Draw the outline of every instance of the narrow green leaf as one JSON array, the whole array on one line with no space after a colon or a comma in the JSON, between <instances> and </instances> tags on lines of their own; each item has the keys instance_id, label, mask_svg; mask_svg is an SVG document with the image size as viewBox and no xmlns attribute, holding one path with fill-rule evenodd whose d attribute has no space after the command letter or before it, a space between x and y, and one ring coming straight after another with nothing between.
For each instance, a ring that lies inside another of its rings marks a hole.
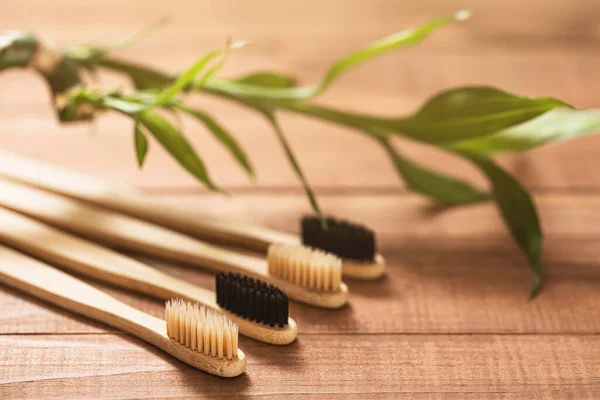
<instances>
[{"instance_id":1,"label":"narrow green leaf","mask_svg":"<svg viewBox=\"0 0 600 400\"><path fill-rule=\"evenodd\" d=\"M236 81L234 82L255 86L261 86L275 88L287 88L296 86L297 83L295 77L275 72L268 72L263 72L252 73L233 80Z\"/></svg>"},{"instance_id":2,"label":"narrow green leaf","mask_svg":"<svg viewBox=\"0 0 600 400\"><path fill-rule=\"evenodd\" d=\"M491 183L495 200L503 218L513 237L526 255L534 275L530 292L530 298L534 297L540 287L541 279L541 254L543 246L543 236L536 208L531 197L518 181L489 159L471 155L466 157L475 163L487 176Z\"/></svg>"},{"instance_id":3,"label":"narrow green leaf","mask_svg":"<svg viewBox=\"0 0 600 400\"><path fill-rule=\"evenodd\" d=\"M296 87L271 87L264 85L249 84L245 82L220 80L211 82L212 87L226 92L230 95L248 97L259 99L294 100L307 99L318 95L325 91L339 76L360 64L379 56L399 48L411 46L419 43L437 29L449 23L467 19L471 14L467 11L460 11L450 17L440 18L428 22L418 27L405 30L376 41L368 46L338 60L331 66L320 83L316 85Z\"/></svg>"},{"instance_id":4,"label":"narrow green leaf","mask_svg":"<svg viewBox=\"0 0 600 400\"><path fill-rule=\"evenodd\" d=\"M225 47L222 52L222 56L220 60L213 66L202 76L199 78L194 80L193 85L195 89L200 88L220 70L224 65L227 60L231 50L237 49L245 46L249 43L244 41L240 41L233 43L231 42L231 38L228 38Z\"/></svg>"},{"instance_id":5,"label":"narrow green leaf","mask_svg":"<svg viewBox=\"0 0 600 400\"><path fill-rule=\"evenodd\" d=\"M171 22L171 17L164 17L159 20L148 26L136 32L131 33L101 48L104 56L111 52L120 49L130 46L151 33L163 28Z\"/></svg>"},{"instance_id":6,"label":"narrow green leaf","mask_svg":"<svg viewBox=\"0 0 600 400\"><path fill-rule=\"evenodd\" d=\"M202 57L197 61L186 71L180 75L174 83L163 91L156 101L155 105L153 106L158 107L168 103L174 96L192 83L196 79L199 74L207 65L211 61L221 53L227 53L231 49L239 48L245 46L248 42L239 41L232 44L229 40L225 49L214 50ZM214 73L219 69L218 68L212 72Z\"/></svg>"},{"instance_id":7,"label":"narrow green leaf","mask_svg":"<svg viewBox=\"0 0 600 400\"><path fill-rule=\"evenodd\" d=\"M139 123L136 121L134 128L134 141L138 165L140 168L143 166L148 150L148 141L146 137L139 127Z\"/></svg>"},{"instance_id":8,"label":"narrow green leaf","mask_svg":"<svg viewBox=\"0 0 600 400\"><path fill-rule=\"evenodd\" d=\"M525 123L506 129L497 132L485 137L454 143L450 146L460 151L485 155L493 155L508 152L522 151L549 143L560 142L600 132L600 110L576 110L564 108L557 108Z\"/></svg>"},{"instance_id":9,"label":"narrow green leaf","mask_svg":"<svg viewBox=\"0 0 600 400\"><path fill-rule=\"evenodd\" d=\"M209 115L199 110L187 108L188 107L179 107L178 109L194 117L205 125L209 130L230 152L247 173L252 177L254 177L254 171L249 159L244 151L232 135L222 126L218 123Z\"/></svg>"},{"instance_id":10,"label":"narrow green leaf","mask_svg":"<svg viewBox=\"0 0 600 400\"><path fill-rule=\"evenodd\" d=\"M174 96L190 84L207 64L221 52L221 50L217 50L209 53L202 57L186 71L180 75L174 83L163 91L154 104L155 108L163 105L170 101Z\"/></svg>"},{"instance_id":11,"label":"narrow green leaf","mask_svg":"<svg viewBox=\"0 0 600 400\"><path fill-rule=\"evenodd\" d=\"M448 143L485 136L502 129L514 126L537 117L557 107L569 107L564 102L548 97L537 98L521 97L490 87L466 87L443 92L430 100L412 117L388 120L387 128L423 141L435 143Z\"/></svg>"},{"instance_id":12,"label":"narrow green leaf","mask_svg":"<svg viewBox=\"0 0 600 400\"><path fill-rule=\"evenodd\" d=\"M107 107L125 114L130 115L135 115L140 112L145 110L148 106L145 104L118 98L107 96L102 99L104 105Z\"/></svg>"},{"instance_id":13,"label":"narrow green leaf","mask_svg":"<svg viewBox=\"0 0 600 400\"><path fill-rule=\"evenodd\" d=\"M452 177L446 176L420 166L402 156L387 139L378 139L393 161L397 171L400 176L406 183L410 189L441 203L453 205L473 203L490 200L489 194L478 190L466 182Z\"/></svg>"},{"instance_id":14,"label":"narrow green leaf","mask_svg":"<svg viewBox=\"0 0 600 400\"><path fill-rule=\"evenodd\" d=\"M332 65L320 85L320 91L324 91L331 83L343 73L360 64L366 61L398 48L414 45L419 43L435 30L449 23L464 20L470 18L470 12L462 10L450 17L439 18L428 22L416 28L412 28L402 31L379 40L373 43L367 47L357 51L339 60Z\"/></svg>"},{"instance_id":15,"label":"narrow green leaf","mask_svg":"<svg viewBox=\"0 0 600 400\"><path fill-rule=\"evenodd\" d=\"M188 171L212 190L220 190L212 181L209 176L204 164L195 151L182 134L171 124L165 119L157 114L147 110L139 113L135 116L141 124L143 124L159 143Z\"/></svg>"}]
</instances>

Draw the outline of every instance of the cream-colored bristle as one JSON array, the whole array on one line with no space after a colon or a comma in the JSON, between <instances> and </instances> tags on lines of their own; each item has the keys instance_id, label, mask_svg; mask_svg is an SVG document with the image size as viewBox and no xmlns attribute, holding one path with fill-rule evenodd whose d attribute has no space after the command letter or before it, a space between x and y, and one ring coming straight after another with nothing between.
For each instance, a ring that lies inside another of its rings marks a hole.
<instances>
[{"instance_id":1,"label":"cream-colored bristle","mask_svg":"<svg viewBox=\"0 0 600 400\"><path fill-rule=\"evenodd\" d=\"M277 277L312 289L325 290L337 290L340 285L342 277L342 260L338 257L332 254L320 250L314 249L304 246L279 244L274 244L269 247L268 254L268 263L269 273Z\"/></svg>"},{"instance_id":2,"label":"cream-colored bristle","mask_svg":"<svg viewBox=\"0 0 600 400\"><path fill-rule=\"evenodd\" d=\"M166 319L167 335L177 342L195 351L221 359L226 358L230 360L238 354L237 346L238 340L238 326L225 316L212 309L179 299L173 299L166 302L165 315Z\"/></svg>"}]
</instances>

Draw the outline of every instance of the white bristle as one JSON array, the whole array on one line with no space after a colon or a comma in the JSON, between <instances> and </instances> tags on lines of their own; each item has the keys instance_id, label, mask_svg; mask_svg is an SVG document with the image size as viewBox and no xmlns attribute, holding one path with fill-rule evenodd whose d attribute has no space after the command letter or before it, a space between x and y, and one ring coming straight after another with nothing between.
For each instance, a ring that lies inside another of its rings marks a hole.
<instances>
[{"instance_id":1,"label":"white bristle","mask_svg":"<svg viewBox=\"0 0 600 400\"><path fill-rule=\"evenodd\" d=\"M297 245L274 244L269 247L268 254L268 263L269 273L277 277L312 289L325 290L337 290L340 285L342 277L342 260L338 257L332 254L319 250Z\"/></svg>"},{"instance_id":2,"label":"white bristle","mask_svg":"<svg viewBox=\"0 0 600 400\"><path fill-rule=\"evenodd\" d=\"M165 314L167 330L167 334L170 338L192 350L221 359L226 358L230 360L238 355L238 326L225 316L212 309L180 299L173 299L166 302Z\"/></svg>"}]
</instances>

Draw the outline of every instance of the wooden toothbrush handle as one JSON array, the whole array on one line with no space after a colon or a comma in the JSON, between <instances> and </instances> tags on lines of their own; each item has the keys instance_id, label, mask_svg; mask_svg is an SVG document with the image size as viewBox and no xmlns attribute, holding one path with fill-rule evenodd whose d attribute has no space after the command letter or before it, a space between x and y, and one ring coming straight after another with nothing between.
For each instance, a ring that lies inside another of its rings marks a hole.
<instances>
[{"instance_id":1,"label":"wooden toothbrush handle","mask_svg":"<svg viewBox=\"0 0 600 400\"><path fill-rule=\"evenodd\" d=\"M244 353L240 350L233 360L219 359L210 355L206 356L179 344L169 338L166 333L166 324L163 320L142 312L123 303L103 292L67 274L4 246L0 246L0 282L73 312L117 328L133 335L161 349L176 358L190 365L213 374L226 377L233 377L239 375L245 370L246 362Z\"/></svg>"},{"instance_id":2,"label":"wooden toothbrush handle","mask_svg":"<svg viewBox=\"0 0 600 400\"><path fill-rule=\"evenodd\" d=\"M148 198L130 188L108 184L86 176L54 166L40 163L3 152L0 155L0 175L49 191L57 193L115 211L130 215L189 234L202 239L233 245L251 250L266 251L269 245L273 243L299 244L299 236L258 226L230 221L225 218L180 207L174 203Z\"/></svg>"},{"instance_id":3,"label":"wooden toothbrush handle","mask_svg":"<svg viewBox=\"0 0 600 400\"><path fill-rule=\"evenodd\" d=\"M267 261L263 258L254 257L219 248L162 227L130 217L103 210L65 197L0 179L0 206L4 207L51 225L115 248L134 251L162 259L199 267L210 270L232 272L248 275L275 285L287 293L289 298L314 305L329 308L338 308L346 304L348 295L347 286L341 284L339 290L330 292L326 291L310 290L300 285L269 275Z\"/></svg>"},{"instance_id":4,"label":"wooden toothbrush handle","mask_svg":"<svg viewBox=\"0 0 600 400\"><path fill-rule=\"evenodd\" d=\"M81 315L107 324L152 342L150 336L161 334L165 331L165 322L131 307L86 283L52 267L4 246L0 246L0 281L31 295Z\"/></svg>"},{"instance_id":5,"label":"wooden toothbrush handle","mask_svg":"<svg viewBox=\"0 0 600 400\"><path fill-rule=\"evenodd\" d=\"M215 271L232 271L249 274L258 277L267 275L267 265L265 260L222 249L165 228L130 217L103 210L65 197L0 179L0 205L57 227L120 249L131 250L150 255L163 259L195 265Z\"/></svg>"},{"instance_id":6,"label":"wooden toothbrush handle","mask_svg":"<svg viewBox=\"0 0 600 400\"><path fill-rule=\"evenodd\" d=\"M93 243L69 234L7 209L0 208L0 242L8 245L46 262L58 265L83 275L157 298L166 300L172 297L182 297L200 302L207 306L217 309L215 293L209 290L201 288L150 267L142 263Z\"/></svg>"}]
</instances>

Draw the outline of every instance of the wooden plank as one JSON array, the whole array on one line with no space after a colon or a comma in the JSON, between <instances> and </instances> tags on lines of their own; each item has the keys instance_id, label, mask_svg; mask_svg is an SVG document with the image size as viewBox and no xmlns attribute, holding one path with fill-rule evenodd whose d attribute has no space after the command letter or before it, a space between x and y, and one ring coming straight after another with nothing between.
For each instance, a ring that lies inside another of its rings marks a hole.
<instances>
[{"instance_id":1,"label":"wooden plank","mask_svg":"<svg viewBox=\"0 0 600 400\"><path fill-rule=\"evenodd\" d=\"M367 193L348 194L341 190L336 193L321 195L320 202L325 213L363 223L375 230L378 235L389 236L390 240L403 238L424 239L428 237L478 238L482 239L493 238L509 239L497 211L492 203L443 208L436 205L420 195L391 193ZM235 220L256 223L289 232L299 232L299 219L311 210L307 199L300 193L273 190L266 192L243 193L228 197L216 194L156 194L156 198L165 199L178 207L212 213ZM595 239L600 233L600 205L597 194L558 193L535 191L534 197L547 236L576 239L580 238Z\"/></svg>"},{"instance_id":2,"label":"wooden plank","mask_svg":"<svg viewBox=\"0 0 600 400\"><path fill-rule=\"evenodd\" d=\"M599 202L597 196L542 195L537 197L546 230L546 245L543 261L545 283L542 293L530 304L526 299L531 276L524 258L509 238L492 204L443 211L427 208L427 203L415 196L380 195L346 196L323 196L324 208L371 225L380 235L380 250L388 260L389 276L382 282L348 282L351 293L350 306L340 311L329 311L293 304L290 310L303 333L513 333L600 333L600 320L595 302L600 276L600 251L595 244L600 240ZM248 195L235 197L227 202L217 196L178 196L180 203L208 209L219 207L219 213L247 221L263 221L272 226L294 231L299 217L309 207L302 195ZM6 312L1 316L0 333L76 333L101 331L97 326L29 300L26 296L2 288L0 305ZM153 263L158 268L204 287L214 288L213 275L185 267ZM134 306L158 316L162 314L162 303L101 286L106 290Z\"/></svg>"},{"instance_id":3,"label":"wooden plank","mask_svg":"<svg viewBox=\"0 0 600 400\"><path fill-rule=\"evenodd\" d=\"M74 0L61 0L54 6L34 0L25 0L11 5L2 16L17 26L54 33L58 39L73 39L72 33L85 42L91 38L110 40L106 36L117 36L163 17L167 12L176 21L167 33L174 36L188 34L187 39L205 38L207 34L218 34L222 37L228 33L267 34L276 32L280 35L313 35L321 37L352 32L390 32L410 24L418 23L430 18L449 14L460 9L469 8L476 14L470 29L484 32L491 36L504 36L505 40L517 37L541 38L578 38L597 37L598 31L594 23L599 15L592 0L573 2L567 0L531 1L526 8L516 0L482 3L476 0L449 0L444 2L425 0L419 3L407 3L400 0L354 1L351 6L342 0L335 0L324 3L314 0L288 7L274 0L258 0L250 6L231 0L215 3L208 1L190 3L184 0L175 0L167 5L157 0L145 1L146 7L140 8L136 2L124 4L116 0L108 0L93 13L85 13L73 7L79 4ZM33 6L40 12L35 22L31 18L30 11ZM74 29L90 27L99 28L80 32ZM519 12L514 11L520 5Z\"/></svg>"},{"instance_id":4,"label":"wooden plank","mask_svg":"<svg viewBox=\"0 0 600 400\"><path fill-rule=\"evenodd\" d=\"M435 250L429 249L432 238L418 241L403 240L397 244L411 251L386 249L391 264L388 278L379 284L350 282L351 297L350 306L337 312L316 309L292 303L291 313L299 324L299 331L303 333L325 332L330 333L468 333L472 332L491 333L569 333L574 332L599 333L600 329L595 300L599 279L598 251L587 251L595 241L569 241L561 247L561 252L545 261L545 286L541 295L531 304L526 299L530 276L522 258L515 253L512 247L497 241L475 241L469 245L457 240L443 240L444 245ZM0 303L6 311L2 316L1 333L77 333L102 331L96 325L31 300L25 295L1 288ZM164 309L161 302L101 287L125 302L160 317ZM212 277L192 270L160 265L161 269L208 288L213 288Z\"/></svg>"},{"instance_id":5,"label":"wooden plank","mask_svg":"<svg viewBox=\"0 0 600 400\"><path fill-rule=\"evenodd\" d=\"M596 335L505 336L501 335L387 335L367 336L345 335L302 335L295 345L277 348L277 356L273 358L273 347L243 338L240 345L248 355L248 372L239 378L227 381L199 372L165 356L153 348L127 336L113 335L96 335L36 336L0 336L1 363L0 376L0 394L4 398L38 397L43 392L45 398L167 398L238 395L265 395L274 396L312 394L315 398L330 393L354 394L358 398L395 394L414 395L440 394L459 397L462 392L486 398L500 394L505 398L592 398L600 394L598 375L600 368L600 338Z\"/></svg>"}]
</instances>

